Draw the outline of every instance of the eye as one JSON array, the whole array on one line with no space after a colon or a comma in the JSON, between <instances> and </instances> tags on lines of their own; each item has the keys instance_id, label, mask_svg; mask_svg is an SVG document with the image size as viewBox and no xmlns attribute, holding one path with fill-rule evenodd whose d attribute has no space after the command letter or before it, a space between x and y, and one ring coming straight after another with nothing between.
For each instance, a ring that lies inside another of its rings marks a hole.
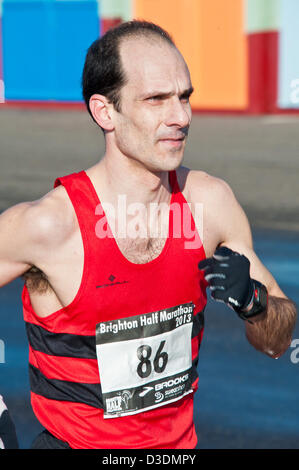
<instances>
[{"instance_id":1,"label":"eye","mask_svg":"<svg viewBox=\"0 0 299 470\"><path fill-rule=\"evenodd\" d=\"M181 102L189 104L190 100L190 98L194 90L192 86L191 88L190 88L186 90L181 94L180 99Z\"/></svg>"},{"instance_id":2,"label":"eye","mask_svg":"<svg viewBox=\"0 0 299 470\"><path fill-rule=\"evenodd\" d=\"M156 102L160 101L164 98L160 95L157 95L147 98L147 101Z\"/></svg>"},{"instance_id":3,"label":"eye","mask_svg":"<svg viewBox=\"0 0 299 470\"><path fill-rule=\"evenodd\" d=\"M180 101L184 103L189 103L190 97L189 93L188 95L183 95L180 97Z\"/></svg>"}]
</instances>

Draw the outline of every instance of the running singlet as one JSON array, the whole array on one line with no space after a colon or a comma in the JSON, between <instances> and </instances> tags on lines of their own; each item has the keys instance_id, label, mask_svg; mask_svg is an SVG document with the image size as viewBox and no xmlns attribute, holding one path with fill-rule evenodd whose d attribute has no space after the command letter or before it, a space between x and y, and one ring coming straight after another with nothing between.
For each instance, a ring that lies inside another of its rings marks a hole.
<instances>
[{"instance_id":1,"label":"running singlet","mask_svg":"<svg viewBox=\"0 0 299 470\"><path fill-rule=\"evenodd\" d=\"M43 318L37 316L31 304L28 290L25 285L22 296L24 316L29 343L29 370L32 406L37 419L53 435L76 449L187 449L196 447L197 440L193 420L193 395L198 385L197 365L199 349L203 332L203 313L206 303L206 283L197 266L205 256L203 245L197 232L190 209L178 186L175 171L169 173L172 192L169 216L168 238L160 255L146 264L136 264L128 260L118 248L95 190L86 172L82 171L55 180L55 187L63 184L76 212L84 247L84 268L80 287L74 300L67 306Z\"/></svg>"}]
</instances>

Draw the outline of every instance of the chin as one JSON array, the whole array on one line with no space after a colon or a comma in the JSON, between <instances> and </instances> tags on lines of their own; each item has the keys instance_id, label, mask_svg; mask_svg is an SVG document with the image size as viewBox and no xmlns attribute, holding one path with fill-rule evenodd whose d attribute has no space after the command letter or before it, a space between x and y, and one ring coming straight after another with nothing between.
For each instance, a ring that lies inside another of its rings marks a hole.
<instances>
[{"instance_id":1,"label":"chin","mask_svg":"<svg viewBox=\"0 0 299 470\"><path fill-rule=\"evenodd\" d=\"M156 173L163 172L167 172L175 170L181 166L182 161L181 157L180 159L171 158L173 159L169 159L162 161L154 162L153 161L151 165L148 165L148 169L153 172Z\"/></svg>"},{"instance_id":2,"label":"chin","mask_svg":"<svg viewBox=\"0 0 299 470\"><path fill-rule=\"evenodd\" d=\"M183 159L183 153L177 153L179 154L171 153L172 154L168 155L167 156L162 163L163 169L163 171L171 171L175 170L181 166Z\"/></svg>"},{"instance_id":3,"label":"chin","mask_svg":"<svg viewBox=\"0 0 299 470\"><path fill-rule=\"evenodd\" d=\"M185 141L180 148L167 148L159 146L155 148L152 154L153 158L148 161L148 169L155 172L163 172L176 170L182 163L184 157Z\"/></svg>"}]
</instances>

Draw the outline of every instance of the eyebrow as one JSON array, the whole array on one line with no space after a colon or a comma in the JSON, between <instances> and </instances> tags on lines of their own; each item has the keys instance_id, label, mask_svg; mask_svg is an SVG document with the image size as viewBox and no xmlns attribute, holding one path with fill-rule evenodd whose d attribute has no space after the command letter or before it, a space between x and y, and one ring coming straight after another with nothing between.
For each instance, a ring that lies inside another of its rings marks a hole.
<instances>
[{"instance_id":1,"label":"eyebrow","mask_svg":"<svg viewBox=\"0 0 299 470\"><path fill-rule=\"evenodd\" d=\"M146 99L152 97L158 97L162 99L165 99L170 97L174 95L176 93L172 92L162 92L158 90L153 90L149 92L148 92L142 96L142 99ZM181 93L179 95L180 98L185 98L190 97L194 90L193 86L192 86L185 90Z\"/></svg>"},{"instance_id":2,"label":"eyebrow","mask_svg":"<svg viewBox=\"0 0 299 470\"><path fill-rule=\"evenodd\" d=\"M194 91L194 89L192 85L191 87L190 87L183 92L182 93L180 96L181 97L190 97Z\"/></svg>"}]
</instances>

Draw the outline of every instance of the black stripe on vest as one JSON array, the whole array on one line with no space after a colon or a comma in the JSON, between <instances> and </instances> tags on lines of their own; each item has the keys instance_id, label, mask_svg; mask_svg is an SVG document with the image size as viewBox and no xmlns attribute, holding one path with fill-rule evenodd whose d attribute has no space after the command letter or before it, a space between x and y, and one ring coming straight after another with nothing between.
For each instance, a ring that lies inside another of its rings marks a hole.
<instances>
[{"instance_id":1,"label":"black stripe on vest","mask_svg":"<svg viewBox=\"0 0 299 470\"><path fill-rule=\"evenodd\" d=\"M88 336L86 335L79 335L64 333L53 333L37 325L27 322L26 323L26 329L29 342L32 348L37 351L50 355L57 356L90 359L96 359L96 342L95 335ZM192 335L192 339L199 334L204 325L204 311L201 311L194 316Z\"/></svg>"},{"instance_id":2,"label":"black stripe on vest","mask_svg":"<svg viewBox=\"0 0 299 470\"><path fill-rule=\"evenodd\" d=\"M96 348L95 335L89 336L79 335L64 333L53 333L37 325L26 322L26 329L29 342L32 348L35 350L49 355L88 359L96 359Z\"/></svg>"},{"instance_id":3,"label":"black stripe on vest","mask_svg":"<svg viewBox=\"0 0 299 470\"><path fill-rule=\"evenodd\" d=\"M102 392L100 383L92 384L79 383L55 379L49 379L38 369L29 363L29 374L31 391L46 398L55 400L82 403L89 405L93 407L102 409L103 407Z\"/></svg>"},{"instance_id":4,"label":"black stripe on vest","mask_svg":"<svg viewBox=\"0 0 299 470\"><path fill-rule=\"evenodd\" d=\"M197 313L194 317L192 332L192 338L193 338L199 335L201 331L204 327L204 313L205 307L203 310ZM194 360L193 358L192 365L192 383L195 381L198 376L197 369L199 357L199 351L201 346L200 342L198 349L197 355Z\"/></svg>"},{"instance_id":5,"label":"black stripe on vest","mask_svg":"<svg viewBox=\"0 0 299 470\"><path fill-rule=\"evenodd\" d=\"M192 338L198 336L204 326L204 308L203 310L199 312L194 316L193 323L192 334Z\"/></svg>"},{"instance_id":6,"label":"black stripe on vest","mask_svg":"<svg viewBox=\"0 0 299 470\"><path fill-rule=\"evenodd\" d=\"M31 391L36 394L52 400L73 402L86 404L99 409L103 409L103 404L102 393L100 384L92 384L78 383L48 378L35 367L29 363L29 374ZM198 376L197 369L197 365L198 357L192 361L191 378L191 382L194 383Z\"/></svg>"},{"instance_id":7,"label":"black stripe on vest","mask_svg":"<svg viewBox=\"0 0 299 470\"><path fill-rule=\"evenodd\" d=\"M192 361L191 378L191 383L193 384L198 377L197 367L198 363L198 356Z\"/></svg>"}]
</instances>

